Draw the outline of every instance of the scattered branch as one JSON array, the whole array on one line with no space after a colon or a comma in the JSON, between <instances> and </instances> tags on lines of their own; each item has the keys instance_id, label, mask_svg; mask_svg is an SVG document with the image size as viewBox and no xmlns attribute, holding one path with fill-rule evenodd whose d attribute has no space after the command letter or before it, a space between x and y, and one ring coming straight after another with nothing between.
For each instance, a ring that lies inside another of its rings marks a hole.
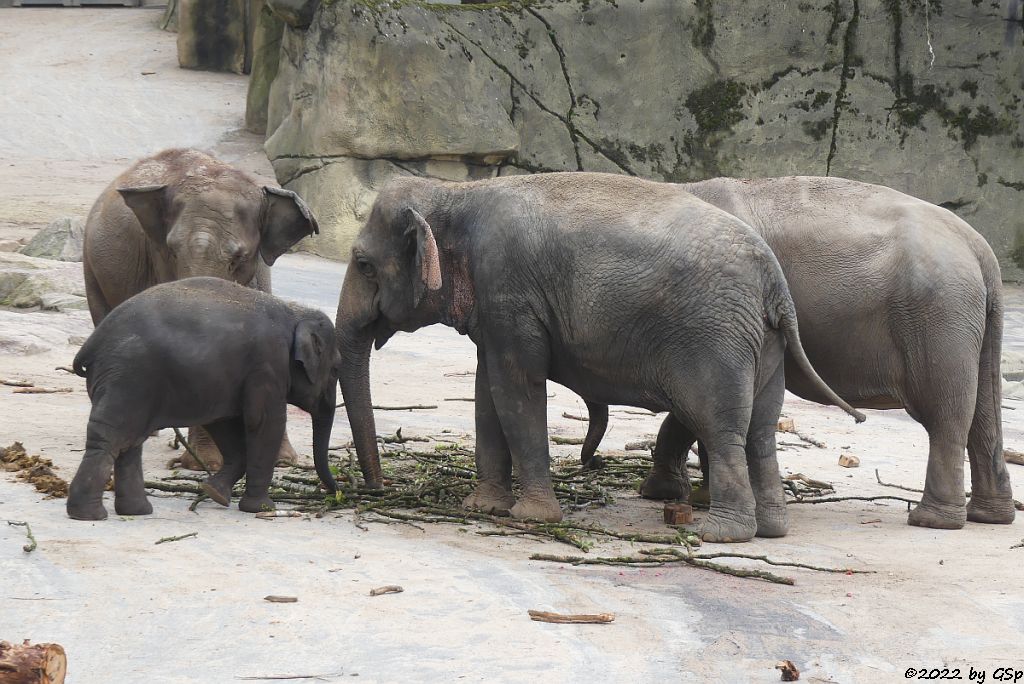
<instances>
[{"instance_id":1,"label":"scattered branch","mask_svg":"<svg viewBox=\"0 0 1024 684\"><path fill-rule=\"evenodd\" d=\"M388 411L426 410L437 409L439 405L422 405L416 404L414 405L400 405L396 406L374 405L370 406L373 410ZM345 407L345 403L338 403L335 408L340 408Z\"/></svg>"},{"instance_id":2,"label":"scattered branch","mask_svg":"<svg viewBox=\"0 0 1024 684\"><path fill-rule=\"evenodd\" d=\"M193 532L182 535L176 536L171 536L162 538L155 542L155 545L166 543L179 541L184 539L196 537L198 536L198 532Z\"/></svg>"},{"instance_id":3,"label":"scattered branch","mask_svg":"<svg viewBox=\"0 0 1024 684\"><path fill-rule=\"evenodd\" d=\"M404 592L403 586L395 585L387 585L375 588L370 590L369 595L372 597L394 593L400 593Z\"/></svg>"},{"instance_id":4,"label":"scattered branch","mask_svg":"<svg viewBox=\"0 0 1024 684\"><path fill-rule=\"evenodd\" d=\"M28 381L22 380L14 380L0 379L0 385L3 385L21 388L27 388L34 387L34 383Z\"/></svg>"},{"instance_id":5,"label":"scattered branch","mask_svg":"<svg viewBox=\"0 0 1024 684\"><path fill-rule=\"evenodd\" d=\"M875 468L876 481L882 486L894 488L915 493L923 493L923 490L885 482L880 479L879 469Z\"/></svg>"},{"instance_id":6,"label":"scattered branch","mask_svg":"<svg viewBox=\"0 0 1024 684\"><path fill-rule=\"evenodd\" d=\"M54 368L56 369L54 370L62 371L71 374L76 374L73 368L68 366L58 366Z\"/></svg>"},{"instance_id":7,"label":"scattered branch","mask_svg":"<svg viewBox=\"0 0 1024 684\"><path fill-rule=\"evenodd\" d=\"M581 445L585 442L583 438L567 437L556 436L552 435L549 440L556 445Z\"/></svg>"},{"instance_id":8,"label":"scattered branch","mask_svg":"<svg viewBox=\"0 0 1024 684\"><path fill-rule=\"evenodd\" d=\"M20 386L11 393L18 394L43 394L66 393L70 393L74 390L71 388L49 388L33 386Z\"/></svg>"},{"instance_id":9,"label":"scattered branch","mask_svg":"<svg viewBox=\"0 0 1024 684\"><path fill-rule=\"evenodd\" d=\"M567 412L563 412L562 417L569 419L586 422L590 419L588 417L577 415L571 414Z\"/></svg>"}]
</instances>

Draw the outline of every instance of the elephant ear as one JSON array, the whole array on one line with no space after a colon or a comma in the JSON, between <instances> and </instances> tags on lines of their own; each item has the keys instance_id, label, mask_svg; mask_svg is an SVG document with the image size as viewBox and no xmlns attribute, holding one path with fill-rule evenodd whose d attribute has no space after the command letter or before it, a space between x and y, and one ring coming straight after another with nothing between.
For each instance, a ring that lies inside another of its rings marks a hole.
<instances>
[{"instance_id":1,"label":"elephant ear","mask_svg":"<svg viewBox=\"0 0 1024 684\"><path fill-rule=\"evenodd\" d=\"M316 384L324 376L323 365L329 357L327 353L331 340L325 338L318 323L312 320L302 320L297 324L294 334L292 354L293 360L302 366L305 374L311 384Z\"/></svg>"},{"instance_id":2,"label":"elephant ear","mask_svg":"<svg viewBox=\"0 0 1024 684\"><path fill-rule=\"evenodd\" d=\"M438 248L431 227L423 217L412 207L406 209L409 225L405 234L409 236L415 235L416 251L415 255L413 293L413 307L418 306L427 290L435 291L441 288L442 282Z\"/></svg>"},{"instance_id":3,"label":"elephant ear","mask_svg":"<svg viewBox=\"0 0 1024 684\"><path fill-rule=\"evenodd\" d=\"M264 190L266 204L262 217L260 245L260 252L265 262L270 266L292 246L304 237L319 233L318 224L309 208L297 194L289 190L265 185Z\"/></svg>"},{"instance_id":4,"label":"elephant ear","mask_svg":"<svg viewBox=\"0 0 1024 684\"><path fill-rule=\"evenodd\" d=\"M117 188L118 193L122 196L125 203L134 213L148 238L158 245L165 246L169 224L168 217L170 201L168 185L150 185L148 186Z\"/></svg>"}]
</instances>

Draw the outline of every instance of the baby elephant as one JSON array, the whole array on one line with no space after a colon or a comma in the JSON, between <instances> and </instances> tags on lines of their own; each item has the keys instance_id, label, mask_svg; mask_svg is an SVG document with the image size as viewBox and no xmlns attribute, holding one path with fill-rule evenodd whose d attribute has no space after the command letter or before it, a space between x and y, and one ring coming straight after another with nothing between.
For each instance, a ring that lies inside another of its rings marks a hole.
<instances>
[{"instance_id":1,"label":"baby elephant","mask_svg":"<svg viewBox=\"0 0 1024 684\"><path fill-rule=\"evenodd\" d=\"M337 490L326 460L335 411L339 356L330 319L321 312L291 305L259 291L216 278L202 277L155 285L124 302L103 319L75 357L72 368L86 379L92 408L88 424L85 456L70 486L67 508L69 518L98 521L108 517L101 498L113 468L116 512L121 515L143 515L153 512L145 493L141 459L143 441L156 429L167 427L204 424L224 456L224 466L203 485L208 496L228 507L233 485L246 475L246 488L238 508L251 513L275 507L267 492L285 426L286 404L290 403L310 413L313 419L313 450L317 473L331 493Z\"/></svg>"}]
</instances>

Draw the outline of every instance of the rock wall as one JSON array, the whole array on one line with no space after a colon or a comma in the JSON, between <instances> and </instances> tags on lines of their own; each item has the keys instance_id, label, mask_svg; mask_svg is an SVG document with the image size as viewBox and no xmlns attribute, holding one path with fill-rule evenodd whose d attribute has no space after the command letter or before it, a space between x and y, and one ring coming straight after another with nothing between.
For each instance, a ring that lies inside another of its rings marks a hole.
<instances>
[{"instance_id":1,"label":"rock wall","mask_svg":"<svg viewBox=\"0 0 1024 684\"><path fill-rule=\"evenodd\" d=\"M343 259L380 185L395 174L421 174L456 179L559 170L597 170L682 182L716 176L838 175L888 185L956 211L986 236L1000 256L1007 276L1020 276L1024 262L1024 88L1024 40L1019 21L1007 21L998 0L808 0L799 2L695 0L549 0L441 6L414 0L337 0L319 5L308 28L284 27L278 71L268 94L266 149L281 183L303 195L317 213L323 234L306 244L317 253Z\"/></svg>"}]
</instances>

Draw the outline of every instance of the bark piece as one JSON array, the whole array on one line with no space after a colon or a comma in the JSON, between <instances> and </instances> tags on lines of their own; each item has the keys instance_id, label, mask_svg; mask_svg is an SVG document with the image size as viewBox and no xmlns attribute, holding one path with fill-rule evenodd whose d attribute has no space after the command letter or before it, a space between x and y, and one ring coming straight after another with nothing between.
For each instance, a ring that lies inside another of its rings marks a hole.
<instances>
[{"instance_id":1,"label":"bark piece","mask_svg":"<svg viewBox=\"0 0 1024 684\"><path fill-rule=\"evenodd\" d=\"M532 620L537 621L560 624L606 624L614 621L614 614L609 613L589 614L561 614L552 612L533 610L527 611Z\"/></svg>"},{"instance_id":2,"label":"bark piece","mask_svg":"<svg viewBox=\"0 0 1024 684\"><path fill-rule=\"evenodd\" d=\"M294 603L298 602L297 597L291 596L287 596L269 595L264 597L264 600L269 602L276 603Z\"/></svg>"},{"instance_id":3,"label":"bark piece","mask_svg":"<svg viewBox=\"0 0 1024 684\"><path fill-rule=\"evenodd\" d=\"M0 684L64 684L67 669L67 659L63 647L58 644L45 643L32 645L26 639L20 646L4 641L0 641Z\"/></svg>"},{"instance_id":4,"label":"bark piece","mask_svg":"<svg viewBox=\"0 0 1024 684\"><path fill-rule=\"evenodd\" d=\"M792 433L796 431L794 419L790 418L780 418L777 425L777 432Z\"/></svg>"},{"instance_id":5,"label":"bark piece","mask_svg":"<svg viewBox=\"0 0 1024 684\"><path fill-rule=\"evenodd\" d=\"M1004 449L1004 459L1006 463L1020 465L1024 465L1024 453L1023 453L1008 449Z\"/></svg>"},{"instance_id":6,"label":"bark piece","mask_svg":"<svg viewBox=\"0 0 1024 684\"><path fill-rule=\"evenodd\" d=\"M376 596L394 593L401 593L404 591L403 587L396 585L386 585L378 588L371 589L370 596Z\"/></svg>"}]
</instances>

